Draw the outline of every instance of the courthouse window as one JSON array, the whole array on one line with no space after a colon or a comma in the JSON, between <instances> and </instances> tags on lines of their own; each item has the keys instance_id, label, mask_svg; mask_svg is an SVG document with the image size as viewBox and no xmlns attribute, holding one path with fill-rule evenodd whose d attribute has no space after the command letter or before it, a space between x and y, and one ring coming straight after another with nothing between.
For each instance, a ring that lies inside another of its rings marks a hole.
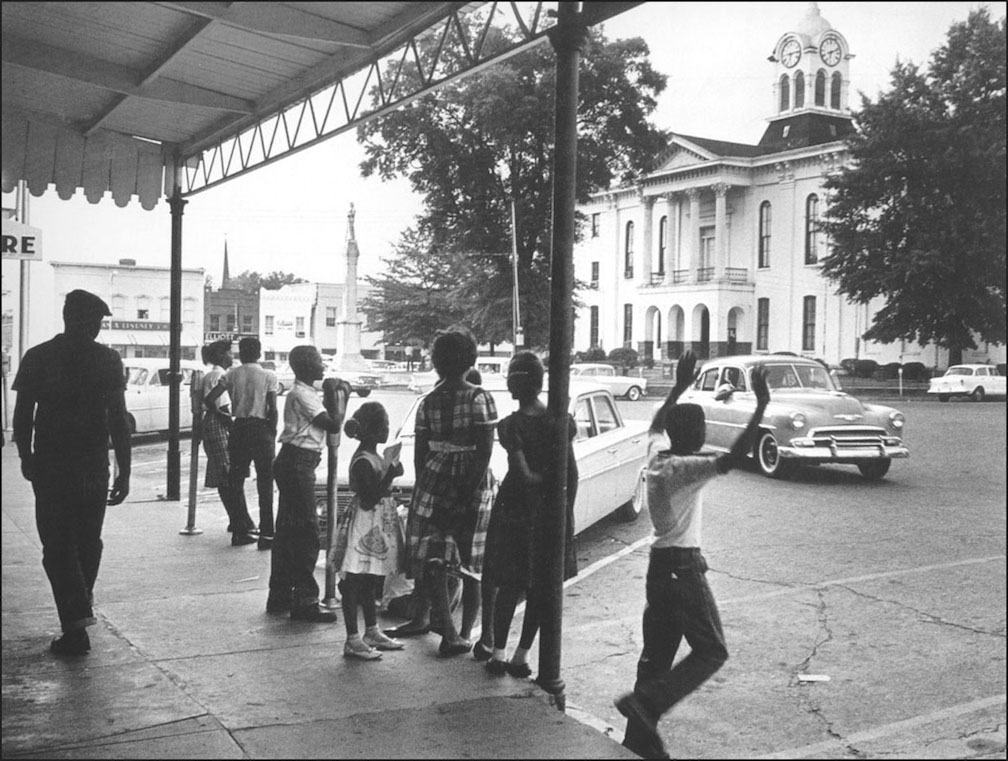
<instances>
[{"instance_id":1,"label":"courthouse window","mask_svg":"<svg viewBox=\"0 0 1008 761\"><path fill-rule=\"evenodd\" d=\"M759 223L759 239L758 266L761 268L766 268L770 266L769 258L770 254L771 230L771 203L765 200L760 206Z\"/></svg>"},{"instance_id":2,"label":"courthouse window","mask_svg":"<svg viewBox=\"0 0 1008 761\"><path fill-rule=\"evenodd\" d=\"M802 351L813 351L815 346L816 312L816 296L807 296L804 298L803 313L802 346Z\"/></svg>"}]
</instances>

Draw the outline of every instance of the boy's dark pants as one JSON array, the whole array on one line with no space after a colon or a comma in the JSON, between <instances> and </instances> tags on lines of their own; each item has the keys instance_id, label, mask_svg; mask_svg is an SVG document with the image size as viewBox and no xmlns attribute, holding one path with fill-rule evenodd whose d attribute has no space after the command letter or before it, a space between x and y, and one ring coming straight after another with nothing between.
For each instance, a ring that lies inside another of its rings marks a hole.
<instances>
[{"instance_id":1,"label":"boy's dark pants","mask_svg":"<svg viewBox=\"0 0 1008 761\"><path fill-rule=\"evenodd\" d=\"M255 464L260 515L259 526L261 537L274 535L273 495L273 461L275 453L275 432L270 427L266 420L255 418L236 418L230 432L228 445L231 485L244 493L244 481L250 474L250 462Z\"/></svg>"},{"instance_id":2,"label":"boy's dark pants","mask_svg":"<svg viewBox=\"0 0 1008 761\"><path fill-rule=\"evenodd\" d=\"M643 616L643 652L638 663L635 693L655 717L659 717L697 688L718 670L728 658L721 622L713 595L705 577L707 566L699 548L674 548L652 548L646 580L646 604ZM691 653L673 667L674 658L683 637L691 647Z\"/></svg>"},{"instance_id":3,"label":"boy's dark pants","mask_svg":"<svg viewBox=\"0 0 1008 761\"><path fill-rule=\"evenodd\" d=\"M320 460L321 452L283 444L274 464L273 469L279 491L279 499L275 538L272 546L271 573L269 584L269 598L277 602L289 601L294 610L318 604L319 588L314 576L315 567L320 549L318 520L315 503L315 470Z\"/></svg>"},{"instance_id":4,"label":"boy's dark pants","mask_svg":"<svg viewBox=\"0 0 1008 761\"><path fill-rule=\"evenodd\" d=\"M95 623L92 607L92 594L99 568L103 547L101 536L108 495L109 475L108 466L89 468L85 466L43 462L40 457L36 462L37 473L32 483L36 498L36 523L43 550L43 565L50 582L63 632L80 629Z\"/></svg>"}]
</instances>

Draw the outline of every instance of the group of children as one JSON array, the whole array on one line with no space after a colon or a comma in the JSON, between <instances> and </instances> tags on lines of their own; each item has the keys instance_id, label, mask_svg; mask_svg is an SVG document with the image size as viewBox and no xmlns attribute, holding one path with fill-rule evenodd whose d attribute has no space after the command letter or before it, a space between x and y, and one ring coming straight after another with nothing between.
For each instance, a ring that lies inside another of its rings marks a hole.
<instances>
[{"instance_id":1,"label":"group of children","mask_svg":"<svg viewBox=\"0 0 1008 761\"><path fill-rule=\"evenodd\" d=\"M380 659L383 652L403 649L402 642L379 629L376 609L383 580L406 569L406 545L402 523L390 492L393 480L404 473L397 444L378 450L390 437L389 417L380 402L365 402L344 423L345 388L327 379L321 403L312 385L324 375L321 358L314 346L298 346L289 354L296 381L286 402L278 463L290 461L290 467L280 467L275 474L280 495L267 611L311 609L312 615L300 617L317 622L335 621L335 614L318 607L318 587L312 575L318 549L317 526L314 517L314 473L328 434L340 431L359 443L349 463L349 485L352 496L347 508L338 513L334 546L326 559L340 575L339 589L347 636L343 656L369 661ZM520 406L516 412L498 422L499 437L509 456L509 469L502 482L491 512L483 571L484 633L473 654L492 674L531 675L526 658L538 629L538 599L534 567L548 548L538 546L536 528L545 505L551 436L545 407L539 400L545 368L535 353L521 352L510 361L507 387ZM570 419L568 442L568 535L570 547L565 578L577 572L574 563L572 513L578 474L571 445L576 427ZM528 598L520 644L511 660L506 659L506 642L516 607L523 597ZM364 635L359 634L359 610L364 619Z\"/></svg>"}]
</instances>

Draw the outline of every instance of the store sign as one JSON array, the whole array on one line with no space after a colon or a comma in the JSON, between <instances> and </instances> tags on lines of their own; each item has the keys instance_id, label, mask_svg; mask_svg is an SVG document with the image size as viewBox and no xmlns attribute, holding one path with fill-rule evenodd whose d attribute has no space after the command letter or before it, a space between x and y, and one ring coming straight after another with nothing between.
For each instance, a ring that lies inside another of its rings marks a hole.
<instances>
[{"instance_id":1,"label":"store sign","mask_svg":"<svg viewBox=\"0 0 1008 761\"><path fill-rule=\"evenodd\" d=\"M167 331L170 329L170 323L166 322L156 322L139 320L135 321L121 320L116 320L104 320L102 325L103 329L130 330Z\"/></svg>"},{"instance_id":2,"label":"store sign","mask_svg":"<svg viewBox=\"0 0 1008 761\"><path fill-rule=\"evenodd\" d=\"M2 219L2 249L3 259L15 259L33 261L42 261L42 231L11 219Z\"/></svg>"}]
</instances>

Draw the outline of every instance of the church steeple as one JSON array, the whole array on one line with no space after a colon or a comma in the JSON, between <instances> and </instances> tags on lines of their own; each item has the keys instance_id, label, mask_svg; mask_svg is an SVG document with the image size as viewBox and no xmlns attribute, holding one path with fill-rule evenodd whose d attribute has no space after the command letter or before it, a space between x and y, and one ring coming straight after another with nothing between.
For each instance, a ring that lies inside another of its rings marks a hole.
<instances>
[{"instance_id":1,"label":"church steeple","mask_svg":"<svg viewBox=\"0 0 1008 761\"><path fill-rule=\"evenodd\" d=\"M221 285L221 289L225 289L229 288L230 275L229 274L229 264L227 244L227 240L225 236L223 267Z\"/></svg>"}]
</instances>

